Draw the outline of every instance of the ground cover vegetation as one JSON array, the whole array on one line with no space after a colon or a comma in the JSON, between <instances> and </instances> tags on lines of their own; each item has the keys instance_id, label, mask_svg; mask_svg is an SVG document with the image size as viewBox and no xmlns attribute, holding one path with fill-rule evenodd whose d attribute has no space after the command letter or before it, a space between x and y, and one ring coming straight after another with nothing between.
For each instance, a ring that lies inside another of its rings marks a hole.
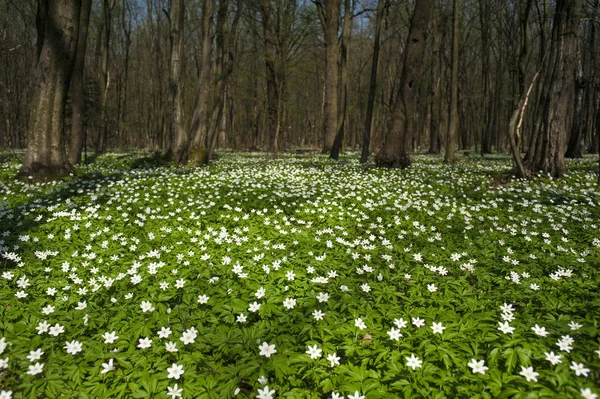
<instances>
[{"instance_id":1,"label":"ground cover vegetation","mask_svg":"<svg viewBox=\"0 0 600 399\"><path fill-rule=\"evenodd\" d=\"M505 180L502 173L510 168L510 158L462 160L452 166L434 158L416 156L415 167L402 170L366 168L349 156L336 163L321 157L285 157L267 162L264 156L228 154L204 169L156 167L149 159L124 155L104 155L63 181L36 184L15 180L20 160L2 162L0 173L0 398L212 398L251 397L264 398L517 397L597 397L600 374L600 291L600 194L591 158L569 162L569 173L562 179Z\"/></svg>"}]
</instances>

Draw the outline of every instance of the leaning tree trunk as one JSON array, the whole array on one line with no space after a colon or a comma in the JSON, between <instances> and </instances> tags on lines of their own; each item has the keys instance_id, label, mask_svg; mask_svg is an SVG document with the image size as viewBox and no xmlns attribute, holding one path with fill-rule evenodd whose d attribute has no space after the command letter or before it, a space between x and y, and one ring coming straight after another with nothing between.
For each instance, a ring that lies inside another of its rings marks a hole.
<instances>
[{"instance_id":1,"label":"leaning tree trunk","mask_svg":"<svg viewBox=\"0 0 600 399\"><path fill-rule=\"evenodd\" d=\"M84 72L85 56L87 41L87 36L92 0L82 0L80 16L76 55L72 78L72 117L71 136L69 146L68 158L71 165L78 165L81 161L81 154L84 140L85 128L85 105L84 82Z\"/></svg>"},{"instance_id":2,"label":"leaning tree trunk","mask_svg":"<svg viewBox=\"0 0 600 399\"><path fill-rule=\"evenodd\" d=\"M551 43L547 61L544 65L544 77L542 83L543 91L541 95L539 109L541 122L533 133L535 145L530 148L525 166L528 174L539 172L555 177L562 177L566 171L564 144L568 122L569 105L573 98L573 80L577 59L576 53L579 27L582 7L582 0L557 0L553 23Z\"/></svg>"},{"instance_id":3,"label":"leaning tree trunk","mask_svg":"<svg viewBox=\"0 0 600 399\"><path fill-rule=\"evenodd\" d=\"M166 154L167 159L176 163L181 164L187 162L187 153L189 141L187 132L183 127L183 97L182 88L180 82L182 73L184 56L184 23L185 9L184 0L170 0L169 18L171 26L170 35L170 56L169 83L168 92L170 112L169 113L169 148Z\"/></svg>"},{"instance_id":4,"label":"leaning tree trunk","mask_svg":"<svg viewBox=\"0 0 600 399\"><path fill-rule=\"evenodd\" d=\"M404 55L404 61L400 78L400 83L393 107L391 118L387 125L387 132L383 143L376 156L376 165L380 167L405 168L411 165L410 153L411 133L409 129L409 118L416 118L416 100L426 44L428 36L428 25L431 18L434 0L416 0L415 8L412 18Z\"/></svg>"},{"instance_id":5,"label":"leaning tree trunk","mask_svg":"<svg viewBox=\"0 0 600 399\"><path fill-rule=\"evenodd\" d=\"M81 4L82 0L61 1L39 0L37 24L38 44L37 58L35 67L34 94L31 107L30 126L27 149L19 177L25 179L31 177L35 180L49 180L68 175L70 168L65 150L64 123L64 112L74 64L77 46Z\"/></svg>"}]
</instances>

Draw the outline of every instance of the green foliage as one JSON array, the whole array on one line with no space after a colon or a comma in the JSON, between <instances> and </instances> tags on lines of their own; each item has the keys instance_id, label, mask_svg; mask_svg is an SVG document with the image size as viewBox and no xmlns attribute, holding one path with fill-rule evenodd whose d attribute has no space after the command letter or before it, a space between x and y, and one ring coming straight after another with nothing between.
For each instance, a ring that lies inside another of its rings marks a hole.
<instances>
[{"instance_id":1,"label":"green foliage","mask_svg":"<svg viewBox=\"0 0 600 399\"><path fill-rule=\"evenodd\" d=\"M418 156L413 167L405 171L364 169L352 158L339 165L317 156L292 156L266 162L263 157L226 155L207 168L168 168L158 158L129 155L100 156L93 164L80 166L75 177L51 184L26 184L13 180L19 163L8 160L0 168L0 304L0 391L12 391L12 398L163 398L180 393L185 398L269 397L272 389L281 398L361 397L488 398L580 397L587 387L596 392L600 376L599 336L600 192L595 183L593 159L580 163L564 180L506 181L499 185L495 177L509 166L505 159L470 159L457 166L446 166L436 159ZM277 350L267 358L258 346L266 342ZM485 371L476 374L471 362L484 360ZM548 353L561 356L561 363L551 364ZM177 379L171 371L174 364L184 369ZM538 375L526 379L528 367ZM64 331L51 335L57 323ZM36 374L35 363L44 365Z\"/></svg>"}]
</instances>

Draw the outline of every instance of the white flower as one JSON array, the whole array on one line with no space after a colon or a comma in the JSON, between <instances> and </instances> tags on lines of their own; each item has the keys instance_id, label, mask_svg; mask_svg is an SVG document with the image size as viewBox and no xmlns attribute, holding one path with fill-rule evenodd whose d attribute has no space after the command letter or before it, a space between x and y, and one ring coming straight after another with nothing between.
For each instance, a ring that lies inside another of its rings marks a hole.
<instances>
[{"instance_id":1,"label":"white flower","mask_svg":"<svg viewBox=\"0 0 600 399\"><path fill-rule=\"evenodd\" d=\"M74 309L79 310L84 310L87 306L87 302L85 301L81 302L78 302L78 306Z\"/></svg>"},{"instance_id":2,"label":"white flower","mask_svg":"<svg viewBox=\"0 0 600 399\"><path fill-rule=\"evenodd\" d=\"M256 291L255 295L258 299L263 298L266 292L264 288L262 287L261 287Z\"/></svg>"},{"instance_id":3,"label":"white flower","mask_svg":"<svg viewBox=\"0 0 600 399\"><path fill-rule=\"evenodd\" d=\"M49 334L53 336L57 336L62 333L64 332L64 326L62 326L57 323L49 329Z\"/></svg>"},{"instance_id":4,"label":"white flower","mask_svg":"<svg viewBox=\"0 0 600 399\"><path fill-rule=\"evenodd\" d=\"M399 329L391 328L391 330L386 333L390 336L390 340L393 340L398 341L399 339L402 335Z\"/></svg>"},{"instance_id":5,"label":"white flower","mask_svg":"<svg viewBox=\"0 0 600 399\"><path fill-rule=\"evenodd\" d=\"M250 303L249 309L248 307L249 312L253 312L253 313L259 310L261 305L261 304L255 302L251 304Z\"/></svg>"},{"instance_id":6,"label":"white flower","mask_svg":"<svg viewBox=\"0 0 600 399\"><path fill-rule=\"evenodd\" d=\"M36 328L38 332L38 334L40 334L48 332L50 325L45 321L41 321ZM2 345L3 339L4 338L0 339L0 349L2 349ZM2 350L0 350L0 353L2 353Z\"/></svg>"},{"instance_id":7,"label":"white flower","mask_svg":"<svg viewBox=\"0 0 600 399\"><path fill-rule=\"evenodd\" d=\"M436 292L438 288L434 285L436 284L428 284L427 287L428 290L433 293L434 292Z\"/></svg>"},{"instance_id":8,"label":"white flower","mask_svg":"<svg viewBox=\"0 0 600 399\"><path fill-rule=\"evenodd\" d=\"M113 364L113 359L109 359L107 363L102 363L103 371L102 369L101 374L104 374L115 370L115 368Z\"/></svg>"},{"instance_id":9,"label":"white flower","mask_svg":"<svg viewBox=\"0 0 600 399\"><path fill-rule=\"evenodd\" d=\"M168 378L170 378L179 379L184 372L183 366L173 363L171 367L167 369L168 374Z\"/></svg>"},{"instance_id":10,"label":"white flower","mask_svg":"<svg viewBox=\"0 0 600 399\"><path fill-rule=\"evenodd\" d=\"M551 362L554 365L556 365L562 362L561 357L562 359L562 355L557 355L553 353L555 352L545 352L546 358L546 360Z\"/></svg>"},{"instance_id":11,"label":"white flower","mask_svg":"<svg viewBox=\"0 0 600 399\"><path fill-rule=\"evenodd\" d=\"M371 289L369 285L365 283L366 284L362 284L361 287L362 290L367 293L370 292Z\"/></svg>"},{"instance_id":12,"label":"white flower","mask_svg":"<svg viewBox=\"0 0 600 399\"><path fill-rule=\"evenodd\" d=\"M590 369L584 367L584 364L579 364L574 361L572 361L572 365L570 367L571 370L575 371L577 377L578 376L583 375L583 376L588 377L588 373L590 372Z\"/></svg>"},{"instance_id":13,"label":"white flower","mask_svg":"<svg viewBox=\"0 0 600 399\"><path fill-rule=\"evenodd\" d=\"M205 295L200 295L198 298L198 303L202 304L206 304L208 301L209 297Z\"/></svg>"},{"instance_id":14,"label":"white flower","mask_svg":"<svg viewBox=\"0 0 600 399\"><path fill-rule=\"evenodd\" d=\"M408 324L408 322L402 318L398 318L400 319L394 319L394 324L400 329L405 328Z\"/></svg>"},{"instance_id":15,"label":"white flower","mask_svg":"<svg viewBox=\"0 0 600 399\"><path fill-rule=\"evenodd\" d=\"M434 322L431 327L433 332L434 333L438 334L442 334L446 327L443 326L441 322L438 323Z\"/></svg>"},{"instance_id":16,"label":"white flower","mask_svg":"<svg viewBox=\"0 0 600 399\"><path fill-rule=\"evenodd\" d=\"M178 350L176 346L176 343L169 341L171 342L166 343L165 348L166 346L166 351L169 352L174 353L172 352L177 352Z\"/></svg>"},{"instance_id":17,"label":"white flower","mask_svg":"<svg viewBox=\"0 0 600 399\"><path fill-rule=\"evenodd\" d=\"M334 354L329 354L327 357L327 359L330 363L330 367L333 367L340 364L339 360L342 358L338 357L336 353L332 353Z\"/></svg>"},{"instance_id":18,"label":"white flower","mask_svg":"<svg viewBox=\"0 0 600 399\"><path fill-rule=\"evenodd\" d=\"M352 395L350 395L349 394L348 399L365 399L365 397L364 395L360 395L359 391L354 391L356 392Z\"/></svg>"},{"instance_id":19,"label":"white flower","mask_svg":"<svg viewBox=\"0 0 600 399\"><path fill-rule=\"evenodd\" d=\"M571 330L577 330L581 328L582 326L581 324L577 323L576 323L572 321L572 322L569 323L569 328L570 326Z\"/></svg>"},{"instance_id":20,"label":"white flower","mask_svg":"<svg viewBox=\"0 0 600 399\"><path fill-rule=\"evenodd\" d=\"M27 373L28 374L34 376L32 375L36 375L42 372L43 370L43 364L37 363L34 365L30 365L28 370Z\"/></svg>"},{"instance_id":21,"label":"white flower","mask_svg":"<svg viewBox=\"0 0 600 399\"><path fill-rule=\"evenodd\" d=\"M329 294L327 293L319 293L319 295L317 295L317 299L320 303L327 302L329 298Z\"/></svg>"},{"instance_id":22,"label":"white flower","mask_svg":"<svg viewBox=\"0 0 600 399\"><path fill-rule=\"evenodd\" d=\"M145 349L151 347L152 340L147 337L143 338L140 338L139 340L139 344L136 346L141 349Z\"/></svg>"},{"instance_id":23,"label":"white flower","mask_svg":"<svg viewBox=\"0 0 600 399\"><path fill-rule=\"evenodd\" d=\"M169 328L162 327L160 331L158 331L158 334L159 338L168 338L172 333L171 329Z\"/></svg>"},{"instance_id":24,"label":"white flower","mask_svg":"<svg viewBox=\"0 0 600 399\"><path fill-rule=\"evenodd\" d=\"M274 390L270 390L268 386L266 386L261 390L259 387L258 391L258 395L255 397L258 399L273 399L273 395L277 392Z\"/></svg>"},{"instance_id":25,"label":"white flower","mask_svg":"<svg viewBox=\"0 0 600 399\"><path fill-rule=\"evenodd\" d=\"M243 313L237 316L237 322L241 323L245 323L247 320L247 318Z\"/></svg>"},{"instance_id":26,"label":"white flower","mask_svg":"<svg viewBox=\"0 0 600 399\"><path fill-rule=\"evenodd\" d=\"M182 397L182 393L183 389L178 389L178 384L176 384L172 387L167 387L167 396L171 396L172 399Z\"/></svg>"},{"instance_id":27,"label":"white flower","mask_svg":"<svg viewBox=\"0 0 600 399\"><path fill-rule=\"evenodd\" d=\"M413 354L411 354L411 357L405 357L407 361L406 365L407 367L411 367L414 371L417 368L421 368L422 364L422 360L421 360Z\"/></svg>"},{"instance_id":28,"label":"white flower","mask_svg":"<svg viewBox=\"0 0 600 399\"><path fill-rule=\"evenodd\" d=\"M263 375L262 375L258 378L258 382L262 385L267 385L268 381L268 379Z\"/></svg>"},{"instance_id":29,"label":"white flower","mask_svg":"<svg viewBox=\"0 0 600 399\"><path fill-rule=\"evenodd\" d=\"M527 367L521 366L522 370L519 374L525 377L527 381L532 381L537 382L537 376L540 374L533 370L533 367Z\"/></svg>"},{"instance_id":30,"label":"white flower","mask_svg":"<svg viewBox=\"0 0 600 399\"><path fill-rule=\"evenodd\" d=\"M9 358L8 357L4 359L0 359L0 369L7 369L8 367L9 362Z\"/></svg>"},{"instance_id":31,"label":"white flower","mask_svg":"<svg viewBox=\"0 0 600 399\"><path fill-rule=\"evenodd\" d=\"M363 322L361 318L357 318L356 320L355 318L355 326L359 328L361 330L365 329L367 327L365 323Z\"/></svg>"},{"instance_id":32,"label":"white flower","mask_svg":"<svg viewBox=\"0 0 600 399\"><path fill-rule=\"evenodd\" d=\"M29 356L28 354L27 358L31 363L40 359L44 353L39 347L36 351L30 351Z\"/></svg>"},{"instance_id":33,"label":"white flower","mask_svg":"<svg viewBox=\"0 0 600 399\"><path fill-rule=\"evenodd\" d=\"M191 328L185 331L180 339L184 344L185 345L192 343L194 343L197 336L198 331L193 327L191 327Z\"/></svg>"},{"instance_id":34,"label":"white flower","mask_svg":"<svg viewBox=\"0 0 600 399\"><path fill-rule=\"evenodd\" d=\"M283 303L283 306L288 309L292 309L295 307L296 303L296 299L290 298L286 298Z\"/></svg>"},{"instance_id":35,"label":"white flower","mask_svg":"<svg viewBox=\"0 0 600 399\"><path fill-rule=\"evenodd\" d=\"M105 332L102 336L104 339L104 343L109 344L111 344L115 342L118 338L115 331L111 332Z\"/></svg>"},{"instance_id":36,"label":"white flower","mask_svg":"<svg viewBox=\"0 0 600 399\"><path fill-rule=\"evenodd\" d=\"M277 352L277 351L274 344L270 345L266 342L263 342L259 347L260 351L259 354L268 358L273 354Z\"/></svg>"},{"instance_id":37,"label":"white flower","mask_svg":"<svg viewBox=\"0 0 600 399\"><path fill-rule=\"evenodd\" d=\"M0 399L12 399L12 391L7 391L4 390L0 391Z\"/></svg>"},{"instance_id":38,"label":"white flower","mask_svg":"<svg viewBox=\"0 0 600 399\"><path fill-rule=\"evenodd\" d=\"M311 347L309 344L308 349L305 353L310 355L311 359L317 359L321 357L322 355L322 350L318 348L316 344L315 345Z\"/></svg>"},{"instance_id":39,"label":"white flower","mask_svg":"<svg viewBox=\"0 0 600 399\"><path fill-rule=\"evenodd\" d=\"M417 317L418 318L412 318L412 323L415 327L419 328L424 326L425 324L425 320L421 319Z\"/></svg>"},{"instance_id":40,"label":"white flower","mask_svg":"<svg viewBox=\"0 0 600 399\"><path fill-rule=\"evenodd\" d=\"M82 344L77 341L73 340L70 342L66 342L64 348L66 349L67 353L74 355L82 351Z\"/></svg>"},{"instance_id":41,"label":"white flower","mask_svg":"<svg viewBox=\"0 0 600 399\"><path fill-rule=\"evenodd\" d=\"M489 368L484 365L484 360L477 361L476 359L470 359L472 360L468 363L468 367L472 368L472 373L476 373L485 374L485 373Z\"/></svg>"},{"instance_id":42,"label":"white flower","mask_svg":"<svg viewBox=\"0 0 600 399\"><path fill-rule=\"evenodd\" d=\"M581 391L581 395L582 395L584 399L597 399L598 397L598 395L592 392L590 388L587 388L583 389L582 387Z\"/></svg>"},{"instance_id":43,"label":"white flower","mask_svg":"<svg viewBox=\"0 0 600 399\"><path fill-rule=\"evenodd\" d=\"M143 312L145 312L154 311L155 309L150 301L142 301L141 305L140 305Z\"/></svg>"},{"instance_id":44,"label":"white flower","mask_svg":"<svg viewBox=\"0 0 600 399\"><path fill-rule=\"evenodd\" d=\"M544 337L548 335L548 333L545 328L546 327L541 327L536 324L532 329L534 332L536 334Z\"/></svg>"},{"instance_id":45,"label":"white flower","mask_svg":"<svg viewBox=\"0 0 600 399\"><path fill-rule=\"evenodd\" d=\"M498 330L499 330L505 334L512 334L515 329L515 328L510 326L508 321L504 323L499 323L499 327Z\"/></svg>"},{"instance_id":46,"label":"white flower","mask_svg":"<svg viewBox=\"0 0 600 399\"><path fill-rule=\"evenodd\" d=\"M345 399L343 398L345 397L340 394L333 392L332 391L332 395L330 399Z\"/></svg>"},{"instance_id":47,"label":"white flower","mask_svg":"<svg viewBox=\"0 0 600 399\"><path fill-rule=\"evenodd\" d=\"M314 318L314 319L318 321L323 319L325 314L320 310L314 310L312 314Z\"/></svg>"},{"instance_id":48,"label":"white flower","mask_svg":"<svg viewBox=\"0 0 600 399\"><path fill-rule=\"evenodd\" d=\"M42 313L45 313L43 314L48 315L54 312L55 308L55 307L51 305L48 305L42 309Z\"/></svg>"}]
</instances>

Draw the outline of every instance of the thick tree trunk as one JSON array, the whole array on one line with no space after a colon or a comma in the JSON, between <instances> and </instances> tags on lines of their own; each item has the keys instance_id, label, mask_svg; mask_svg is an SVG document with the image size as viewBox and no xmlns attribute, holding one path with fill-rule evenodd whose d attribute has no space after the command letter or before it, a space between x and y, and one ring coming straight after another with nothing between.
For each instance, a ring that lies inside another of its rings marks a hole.
<instances>
[{"instance_id":1,"label":"thick tree trunk","mask_svg":"<svg viewBox=\"0 0 600 399\"><path fill-rule=\"evenodd\" d=\"M451 95L449 107L449 118L447 134L445 158L445 162L455 162L456 139L457 131L459 124L458 101L458 89L459 47L459 0L453 0L453 19L452 42L452 53L451 83L450 83Z\"/></svg>"},{"instance_id":2,"label":"thick tree trunk","mask_svg":"<svg viewBox=\"0 0 600 399\"><path fill-rule=\"evenodd\" d=\"M367 162L370 152L370 144L374 107L377 85L377 78L379 62L380 44L383 16L384 11L387 4L387 0L379 0L376 14L374 43L372 63L368 98L364 130L363 135L363 143L360 162L365 163Z\"/></svg>"},{"instance_id":3,"label":"thick tree trunk","mask_svg":"<svg viewBox=\"0 0 600 399\"><path fill-rule=\"evenodd\" d=\"M339 19L341 8L341 0L321 0L317 4L324 33L326 52L325 89L324 124L323 137L323 146L322 153L328 153L331 151L337 130L338 106L338 83L339 79L338 72L339 51L338 36L338 31Z\"/></svg>"},{"instance_id":4,"label":"thick tree trunk","mask_svg":"<svg viewBox=\"0 0 600 399\"><path fill-rule=\"evenodd\" d=\"M331 159L338 160L345 134L345 127L347 119L347 105L348 83L348 58L349 44L351 32L351 14L352 12L350 0L344 0L344 17L342 29L342 34L340 44L340 84L341 88L340 107L338 115L337 132L331 149L330 156Z\"/></svg>"},{"instance_id":5,"label":"thick tree trunk","mask_svg":"<svg viewBox=\"0 0 600 399\"><path fill-rule=\"evenodd\" d=\"M525 167L528 173L540 172L555 177L562 177L566 171L564 144L568 122L569 103L573 100L573 77L575 73L577 58L576 52L580 19L581 20L582 0L557 0L552 31L552 36L550 48L544 68L542 85L543 89L538 110L541 114L541 122L533 133L535 145L530 148Z\"/></svg>"},{"instance_id":6,"label":"thick tree trunk","mask_svg":"<svg viewBox=\"0 0 600 399\"><path fill-rule=\"evenodd\" d=\"M76 54L71 83L72 91L72 119L71 134L68 152L68 159L71 165L78 165L81 160L81 155L84 139L85 119L84 69L86 48L87 44L87 36L92 0L82 0L80 15Z\"/></svg>"},{"instance_id":7,"label":"thick tree trunk","mask_svg":"<svg viewBox=\"0 0 600 399\"><path fill-rule=\"evenodd\" d=\"M277 86L277 76L275 62L275 48L271 20L271 0L261 0L261 11L263 23L263 30L266 74L267 96L267 135L269 142L269 152L275 157L277 156L278 148L279 122L279 100Z\"/></svg>"},{"instance_id":8,"label":"thick tree trunk","mask_svg":"<svg viewBox=\"0 0 600 399\"><path fill-rule=\"evenodd\" d=\"M65 148L66 141L64 135L64 112L76 54L81 5L81 0L61 1L38 0L38 42L39 48L36 54L40 55L36 58L34 95L31 108L30 125L27 149L19 177L25 179L31 177L35 180L48 180L61 177L69 173L70 169Z\"/></svg>"},{"instance_id":9,"label":"thick tree trunk","mask_svg":"<svg viewBox=\"0 0 600 399\"><path fill-rule=\"evenodd\" d=\"M170 60L168 93L170 110L169 115L169 148L166 154L166 158L171 161L181 164L187 162L187 155L189 141L187 133L183 126L183 96L181 84L181 77L183 68L184 52L184 27L185 9L184 0L171 0L169 4L170 34Z\"/></svg>"},{"instance_id":10,"label":"thick tree trunk","mask_svg":"<svg viewBox=\"0 0 600 399\"><path fill-rule=\"evenodd\" d=\"M208 107L211 90L211 86L210 82L211 78L212 40L212 30L213 0L203 0L202 14L202 50L198 93L190 131L191 138L190 153L190 158L194 158L194 162L202 164L208 161L206 156L201 156L201 149L207 146L209 113Z\"/></svg>"},{"instance_id":11,"label":"thick tree trunk","mask_svg":"<svg viewBox=\"0 0 600 399\"><path fill-rule=\"evenodd\" d=\"M428 27L433 8L433 0L416 0L415 7L405 48L404 59L397 95L395 97L392 114L387 126L387 132L383 143L376 156L376 164L380 167L405 168L411 166L410 154L411 132L409 128L410 124L410 118L416 118L416 99L423 62L422 63L428 36Z\"/></svg>"}]
</instances>

